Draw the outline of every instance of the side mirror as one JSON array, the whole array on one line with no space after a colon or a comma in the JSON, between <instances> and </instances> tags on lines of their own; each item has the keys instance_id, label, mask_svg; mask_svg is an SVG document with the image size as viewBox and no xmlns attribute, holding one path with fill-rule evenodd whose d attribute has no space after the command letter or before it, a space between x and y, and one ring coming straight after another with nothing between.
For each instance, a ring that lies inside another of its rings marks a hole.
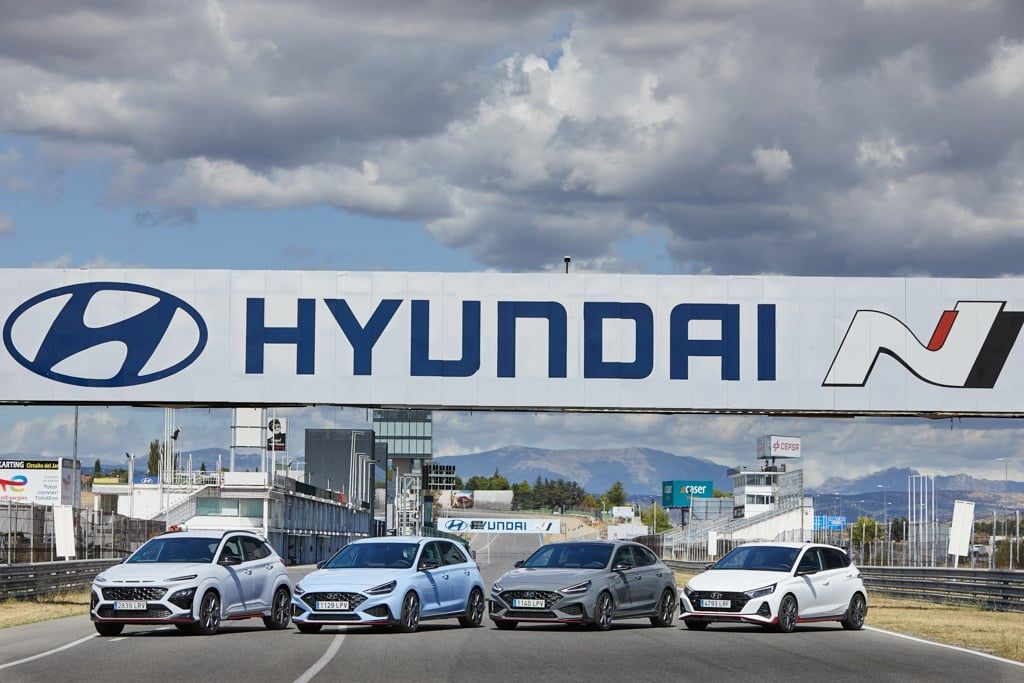
<instances>
[{"instance_id":1,"label":"side mirror","mask_svg":"<svg viewBox=\"0 0 1024 683\"><path fill-rule=\"evenodd\" d=\"M798 568L796 575L797 576L813 575L818 573L820 570L813 568Z\"/></svg>"},{"instance_id":2,"label":"side mirror","mask_svg":"<svg viewBox=\"0 0 1024 683\"><path fill-rule=\"evenodd\" d=\"M627 571L633 568L633 564L627 561L623 561L615 564L612 571Z\"/></svg>"},{"instance_id":3,"label":"side mirror","mask_svg":"<svg viewBox=\"0 0 1024 683\"><path fill-rule=\"evenodd\" d=\"M524 565L524 561L522 560L518 560L512 565L516 568L520 568Z\"/></svg>"},{"instance_id":4,"label":"side mirror","mask_svg":"<svg viewBox=\"0 0 1024 683\"><path fill-rule=\"evenodd\" d=\"M477 554L475 550L471 550L470 553L471 558L474 560L476 560Z\"/></svg>"},{"instance_id":5,"label":"side mirror","mask_svg":"<svg viewBox=\"0 0 1024 683\"><path fill-rule=\"evenodd\" d=\"M421 571L432 570L437 568L441 565L438 562L430 560L424 560L420 562L419 569Z\"/></svg>"},{"instance_id":6,"label":"side mirror","mask_svg":"<svg viewBox=\"0 0 1024 683\"><path fill-rule=\"evenodd\" d=\"M325 566L326 562L327 561L321 561L316 563L316 567L317 569L321 569Z\"/></svg>"},{"instance_id":7,"label":"side mirror","mask_svg":"<svg viewBox=\"0 0 1024 683\"><path fill-rule=\"evenodd\" d=\"M707 570L711 569L714 565L716 563L710 563L705 565L704 564L704 569Z\"/></svg>"},{"instance_id":8,"label":"side mirror","mask_svg":"<svg viewBox=\"0 0 1024 683\"><path fill-rule=\"evenodd\" d=\"M222 555L218 563L223 566L234 566L239 565L243 562L240 556L234 555Z\"/></svg>"}]
</instances>

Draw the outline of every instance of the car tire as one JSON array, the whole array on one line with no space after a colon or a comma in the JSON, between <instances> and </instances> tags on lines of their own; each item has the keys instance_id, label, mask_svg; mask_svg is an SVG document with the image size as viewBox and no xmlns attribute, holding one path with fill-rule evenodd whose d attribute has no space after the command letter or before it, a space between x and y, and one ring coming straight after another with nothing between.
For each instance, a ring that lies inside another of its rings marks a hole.
<instances>
[{"instance_id":1,"label":"car tire","mask_svg":"<svg viewBox=\"0 0 1024 683\"><path fill-rule=\"evenodd\" d=\"M320 632L323 624L311 624L307 623L295 622L296 626L301 633L312 634Z\"/></svg>"},{"instance_id":2,"label":"car tire","mask_svg":"<svg viewBox=\"0 0 1024 683\"><path fill-rule=\"evenodd\" d=\"M675 596L671 590L666 589L663 593L657 607L657 612L654 616L650 617L651 624L657 627L669 627L673 624L676 608L676 600Z\"/></svg>"},{"instance_id":3,"label":"car tire","mask_svg":"<svg viewBox=\"0 0 1024 683\"><path fill-rule=\"evenodd\" d=\"M794 631L797 623L798 609L797 601L793 595L787 594L780 603L779 609L778 620L775 626L775 631L783 633L790 633Z\"/></svg>"},{"instance_id":4,"label":"car tire","mask_svg":"<svg viewBox=\"0 0 1024 683\"><path fill-rule=\"evenodd\" d=\"M94 622L95 629L99 635L107 637L119 635L123 630L124 624L120 623L100 622Z\"/></svg>"},{"instance_id":5,"label":"car tire","mask_svg":"<svg viewBox=\"0 0 1024 683\"><path fill-rule=\"evenodd\" d=\"M494 623L495 627L500 630L511 630L515 629L518 625L518 621L502 620L495 620Z\"/></svg>"},{"instance_id":6,"label":"car tire","mask_svg":"<svg viewBox=\"0 0 1024 683\"><path fill-rule=\"evenodd\" d=\"M218 594L212 590L208 590L203 596L199 606L198 620L194 623L190 625L190 632L197 635L213 635L217 633L219 629L222 617L220 609L220 599Z\"/></svg>"},{"instance_id":7,"label":"car tire","mask_svg":"<svg viewBox=\"0 0 1024 683\"><path fill-rule=\"evenodd\" d=\"M268 630L283 630L288 628L291 618L291 597L287 588L281 586L275 591L271 606L271 615L263 617L263 623Z\"/></svg>"},{"instance_id":8,"label":"car tire","mask_svg":"<svg viewBox=\"0 0 1024 683\"><path fill-rule=\"evenodd\" d=\"M615 605L611 595L605 591L600 594L595 603L594 617L591 625L595 630L606 631L610 629L614 618Z\"/></svg>"},{"instance_id":9,"label":"car tire","mask_svg":"<svg viewBox=\"0 0 1024 683\"><path fill-rule=\"evenodd\" d=\"M459 618L459 622L462 627L467 627L472 628L479 627L482 621L485 605L482 592L475 587L471 592L467 600L467 607L465 616Z\"/></svg>"},{"instance_id":10,"label":"car tire","mask_svg":"<svg viewBox=\"0 0 1024 683\"><path fill-rule=\"evenodd\" d=\"M420 621L420 602L416 592L408 592L404 598L402 604L399 623L397 625L397 630L402 633L412 633L418 630Z\"/></svg>"},{"instance_id":11,"label":"car tire","mask_svg":"<svg viewBox=\"0 0 1024 683\"><path fill-rule=\"evenodd\" d=\"M852 598L845 617L841 622L842 627L847 630L860 630L863 628L867 613L867 605L866 600L862 594L858 592Z\"/></svg>"},{"instance_id":12,"label":"car tire","mask_svg":"<svg viewBox=\"0 0 1024 683\"><path fill-rule=\"evenodd\" d=\"M710 622L705 620L689 619L684 619L684 624L687 629L691 630L702 631L708 628Z\"/></svg>"}]
</instances>

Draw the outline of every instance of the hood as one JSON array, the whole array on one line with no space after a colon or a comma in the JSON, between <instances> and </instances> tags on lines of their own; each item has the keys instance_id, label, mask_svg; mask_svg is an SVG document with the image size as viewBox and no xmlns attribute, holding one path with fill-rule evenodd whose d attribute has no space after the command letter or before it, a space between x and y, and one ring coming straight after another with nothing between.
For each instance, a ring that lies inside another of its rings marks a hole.
<instances>
[{"instance_id":1,"label":"hood","mask_svg":"<svg viewBox=\"0 0 1024 683\"><path fill-rule=\"evenodd\" d=\"M373 568L362 569L350 568L341 569L320 569L313 572L304 577L298 582L306 592L327 589L334 591L344 590L358 592L395 580L400 580L416 573L411 569L395 569Z\"/></svg>"},{"instance_id":2,"label":"hood","mask_svg":"<svg viewBox=\"0 0 1024 683\"><path fill-rule=\"evenodd\" d=\"M791 577L790 572L776 571L727 570L708 570L690 579L687 584L692 590L701 591L711 590L741 592L759 588L776 583Z\"/></svg>"},{"instance_id":3,"label":"hood","mask_svg":"<svg viewBox=\"0 0 1024 683\"><path fill-rule=\"evenodd\" d=\"M100 573L99 577L106 579L108 585L148 583L166 583L167 579L194 574L201 574L209 570L211 563L134 563L116 565Z\"/></svg>"},{"instance_id":4,"label":"hood","mask_svg":"<svg viewBox=\"0 0 1024 683\"><path fill-rule=\"evenodd\" d=\"M557 591L575 584L594 579L604 574L606 570L600 569L582 569L518 568L503 575L497 582L503 591L514 589L545 590Z\"/></svg>"}]
</instances>

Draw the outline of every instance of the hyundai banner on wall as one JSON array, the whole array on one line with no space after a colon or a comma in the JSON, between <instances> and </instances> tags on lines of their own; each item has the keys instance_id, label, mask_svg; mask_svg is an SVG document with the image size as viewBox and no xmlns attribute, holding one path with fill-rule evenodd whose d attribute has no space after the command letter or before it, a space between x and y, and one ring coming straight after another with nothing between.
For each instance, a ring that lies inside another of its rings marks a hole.
<instances>
[{"instance_id":1,"label":"hyundai banner on wall","mask_svg":"<svg viewBox=\"0 0 1024 683\"><path fill-rule=\"evenodd\" d=\"M561 524L560 520L530 518L520 519L490 518L443 518L438 521L438 529L450 533L488 533L511 534L561 534Z\"/></svg>"},{"instance_id":2,"label":"hyundai banner on wall","mask_svg":"<svg viewBox=\"0 0 1024 683\"><path fill-rule=\"evenodd\" d=\"M1024 280L742 277L569 274L0 269L0 315L4 342L0 354L0 401L48 403L262 405L326 404L459 408L880 414L1024 414L1024 361L1018 337L1024 320Z\"/></svg>"}]
</instances>

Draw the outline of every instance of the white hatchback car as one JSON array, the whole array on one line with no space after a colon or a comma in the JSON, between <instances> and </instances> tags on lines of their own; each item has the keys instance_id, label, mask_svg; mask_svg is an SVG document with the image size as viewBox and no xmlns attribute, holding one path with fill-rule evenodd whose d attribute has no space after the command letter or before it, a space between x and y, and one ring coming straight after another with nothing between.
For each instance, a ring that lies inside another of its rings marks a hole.
<instances>
[{"instance_id":1,"label":"white hatchback car","mask_svg":"<svg viewBox=\"0 0 1024 683\"><path fill-rule=\"evenodd\" d=\"M799 622L838 621L847 630L859 630L863 626L867 612L866 592L860 573L842 549L833 546L807 543L751 543L737 547L687 583L681 597L681 615L688 629L703 630L712 622L746 622L774 628L783 632L792 632Z\"/></svg>"},{"instance_id":2,"label":"white hatchback car","mask_svg":"<svg viewBox=\"0 0 1024 683\"><path fill-rule=\"evenodd\" d=\"M171 624L188 633L211 635L217 632L222 621L261 617L268 630L286 629L290 623L292 586L282 560L266 541L250 531L191 531L166 533L151 539L123 562L99 574L92 585L90 616L99 635L110 636L119 634L126 624Z\"/></svg>"}]
</instances>

